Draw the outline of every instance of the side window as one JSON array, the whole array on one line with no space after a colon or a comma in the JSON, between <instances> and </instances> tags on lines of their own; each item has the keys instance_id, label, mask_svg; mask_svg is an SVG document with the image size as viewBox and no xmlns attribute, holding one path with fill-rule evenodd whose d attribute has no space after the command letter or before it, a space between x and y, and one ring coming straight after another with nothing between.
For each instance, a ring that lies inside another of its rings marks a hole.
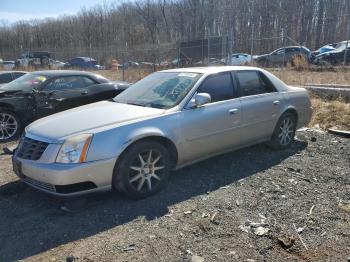
<instances>
[{"instance_id":1,"label":"side window","mask_svg":"<svg viewBox=\"0 0 350 262\"><path fill-rule=\"evenodd\" d=\"M276 92L277 91L275 87L271 81L264 73L260 72L259 73L259 77L260 75L261 82L264 88L266 93Z\"/></svg>"},{"instance_id":2,"label":"side window","mask_svg":"<svg viewBox=\"0 0 350 262\"><path fill-rule=\"evenodd\" d=\"M220 101L231 99L234 97L233 93L233 89L231 76L229 72L224 72L226 73L221 73L216 75L208 76L197 90L197 93L206 93L210 94L211 98L211 102L215 102Z\"/></svg>"},{"instance_id":3,"label":"side window","mask_svg":"<svg viewBox=\"0 0 350 262\"><path fill-rule=\"evenodd\" d=\"M280 55L285 53L285 49L279 49L275 51L274 54Z\"/></svg>"},{"instance_id":4,"label":"side window","mask_svg":"<svg viewBox=\"0 0 350 262\"><path fill-rule=\"evenodd\" d=\"M52 91L81 88L85 86L84 85L82 78L79 76L69 76L65 77L60 77L53 80L47 85L46 84L45 90Z\"/></svg>"},{"instance_id":5,"label":"side window","mask_svg":"<svg viewBox=\"0 0 350 262\"><path fill-rule=\"evenodd\" d=\"M5 74L1 74L0 77L0 82L1 84L11 82L12 80L12 78L11 73L3 73Z\"/></svg>"},{"instance_id":6,"label":"side window","mask_svg":"<svg viewBox=\"0 0 350 262\"><path fill-rule=\"evenodd\" d=\"M17 78L18 78L24 75L26 73L20 72L17 72L13 73L16 79Z\"/></svg>"},{"instance_id":7,"label":"side window","mask_svg":"<svg viewBox=\"0 0 350 262\"><path fill-rule=\"evenodd\" d=\"M88 77L82 77L83 83L84 83L84 87L85 87L97 84L96 82Z\"/></svg>"},{"instance_id":8,"label":"side window","mask_svg":"<svg viewBox=\"0 0 350 262\"><path fill-rule=\"evenodd\" d=\"M266 76L259 72L255 71L238 71L236 73L240 86L240 93L242 97L244 96L248 96L266 93L274 92L276 90L275 89L272 84Z\"/></svg>"}]
</instances>

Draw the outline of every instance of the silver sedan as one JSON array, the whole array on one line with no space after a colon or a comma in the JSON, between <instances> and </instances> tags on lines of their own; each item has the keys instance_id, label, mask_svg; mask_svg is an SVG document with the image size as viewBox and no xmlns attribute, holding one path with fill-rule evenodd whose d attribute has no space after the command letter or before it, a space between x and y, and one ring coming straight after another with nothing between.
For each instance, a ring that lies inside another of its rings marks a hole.
<instances>
[{"instance_id":1,"label":"silver sedan","mask_svg":"<svg viewBox=\"0 0 350 262\"><path fill-rule=\"evenodd\" d=\"M216 155L266 141L274 149L284 149L292 143L296 129L306 125L310 120L312 111L306 89L288 86L268 71L252 67L229 67L190 68L167 70L151 74L133 85L111 101L103 101L69 110L38 120L27 127L13 158L13 168L17 175L26 183L35 188L57 195L73 195L114 188L131 198L143 198L155 193L166 185L171 171Z\"/></svg>"}]
</instances>

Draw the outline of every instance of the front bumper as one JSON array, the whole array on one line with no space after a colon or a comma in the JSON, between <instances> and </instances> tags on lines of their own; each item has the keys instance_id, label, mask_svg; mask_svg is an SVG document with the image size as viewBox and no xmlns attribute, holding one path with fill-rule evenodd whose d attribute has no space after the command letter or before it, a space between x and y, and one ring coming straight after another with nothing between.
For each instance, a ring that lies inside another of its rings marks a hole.
<instances>
[{"instance_id":1,"label":"front bumper","mask_svg":"<svg viewBox=\"0 0 350 262\"><path fill-rule=\"evenodd\" d=\"M116 158L102 160L85 163L77 164L42 163L35 161L21 159L13 155L13 168L17 176L22 179L22 181L31 186L45 192L59 196L70 196L83 194L98 191L111 189L113 171L116 160Z\"/></svg>"}]
</instances>

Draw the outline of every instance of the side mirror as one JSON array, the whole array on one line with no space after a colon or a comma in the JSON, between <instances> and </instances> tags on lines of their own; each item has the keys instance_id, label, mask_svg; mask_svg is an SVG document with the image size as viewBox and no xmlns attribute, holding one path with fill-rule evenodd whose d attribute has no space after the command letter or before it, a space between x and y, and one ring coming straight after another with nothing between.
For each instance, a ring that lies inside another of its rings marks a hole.
<instances>
[{"instance_id":1,"label":"side mirror","mask_svg":"<svg viewBox=\"0 0 350 262\"><path fill-rule=\"evenodd\" d=\"M211 102L211 96L207 93L197 93L194 97L189 103L188 107L190 108L194 108L202 106Z\"/></svg>"}]
</instances>

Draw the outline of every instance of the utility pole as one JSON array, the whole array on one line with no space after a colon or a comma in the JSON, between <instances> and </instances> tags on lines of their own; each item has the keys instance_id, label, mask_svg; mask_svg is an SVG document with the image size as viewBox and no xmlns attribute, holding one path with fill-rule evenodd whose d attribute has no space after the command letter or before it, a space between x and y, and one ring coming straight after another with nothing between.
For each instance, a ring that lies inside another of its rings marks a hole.
<instances>
[{"instance_id":1,"label":"utility pole","mask_svg":"<svg viewBox=\"0 0 350 262\"><path fill-rule=\"evenodd\" d=\"M344 58L343 65L345 66L347 61L347 57L348 47L350 35L350 20L349 18L347 25L347 33L346 46L344 54Z\"/></svg>"},{"instance_id":2,"label":"utility pole","mask_svg":"<svg viewBox=\"0 0 350 262\"><path fill-rule=\"evenodd\" d=\"M252 24L251 39L251 48L250 52L251 56L251 60L253 58L254 46L254 24Z\"/></svg>"},{"instance_id":3,"label":"utility pole","mask_svg":"<svg viewBox=\"0 0 350 262\"><path fill-rule=\"evenodd\" d=\"M229 40L229 54L227 63L228 65L232 65L232 60L233 44L233 28L232 26L230 33L229 38L228 42Z\"/></svg>"},{"instance_id":4,"label":"utility pole","mask_svg":"<svg viewBox=\"0 0 350 262\"><path fill-rule=\"evenodd\" d=\"M282 46L285 47L285 41L284 28L282 28L281 34L282 42ZM282 67L284 67L285 63L285 51L284 49L283 58L283 62Z\"/></svg>"}]
</instances>

